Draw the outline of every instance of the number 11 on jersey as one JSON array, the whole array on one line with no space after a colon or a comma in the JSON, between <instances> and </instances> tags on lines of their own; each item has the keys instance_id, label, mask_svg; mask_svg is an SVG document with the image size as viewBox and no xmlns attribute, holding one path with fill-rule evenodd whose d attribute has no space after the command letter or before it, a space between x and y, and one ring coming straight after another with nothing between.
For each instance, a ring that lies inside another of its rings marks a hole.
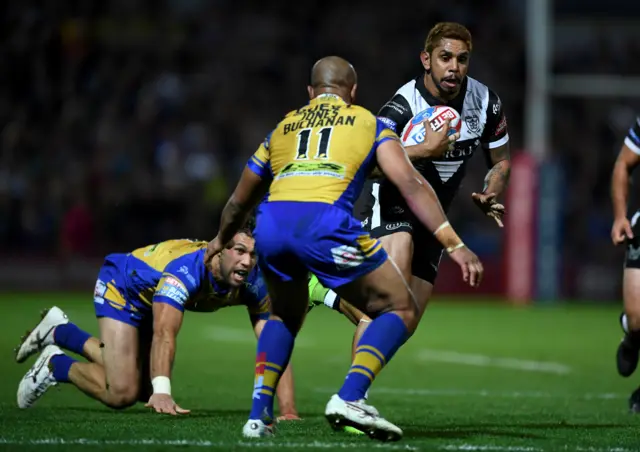
<instances>
[{"instance_id":1,"label":"number 11 on jersey","mask_svg":"<svg viewBox=\"0 0 640 452\"><path fill-rule=\"evenodd\" d=\"M329 144L333 127L324 127L318 131L319 139L316 153L313 159L328 159ZM297 134L298 144L296 160L308 160L309 144L312 129L309 128L303 129Z\"/></svg>"}]
</instances>

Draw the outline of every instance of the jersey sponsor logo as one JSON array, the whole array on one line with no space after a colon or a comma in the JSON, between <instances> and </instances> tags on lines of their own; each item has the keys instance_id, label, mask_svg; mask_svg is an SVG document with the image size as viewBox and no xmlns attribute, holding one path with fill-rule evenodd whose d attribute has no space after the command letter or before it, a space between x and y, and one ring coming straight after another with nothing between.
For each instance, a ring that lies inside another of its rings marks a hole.
<instances>
[{"instance_id":1,"label":"jersey sponsor logo","mask_svg":"<svg viewBox=\"0 0 640 452\"><path fill-rule=\"evenodd\" d=\"M506 130L507 126L507 121L506 116L503 115L503 116L500 122L496 128L495 133L494 135L497 136L499 135Z\"/></svg>"},{"instance_id":2,"label":"jersey sponsor logo","mask_svg":"<svg viewBox=\"0 0 640 452\"><path fill-rule=\"evenodd\" d=\"M189 273L189 270L187 266L181 266L178 271L180 273L184 274L189 282L191 283L191 285L195 287L196 286L196 282L194 277Z\"/></svg>"},{"instance_id":3,"label":"jersey sponsor logo","mask_svg":"<svg viewBox=\"0 0 640 452\"><path fill-rule=\"evenodd\" d=\"M394 101L390 101L382 108L387 107L388 107L394 110L403 115L404 114L408 112L406 108L400 104Z\"/></svg>"},{"instance_id":4,"label":"jersey sponsor logo","mask_svg":"<svg viewBox=\"0 0 640 452\"><path fill-rule=\"evenodd\" d=\"M476 139L470 143L466 140L462 142L456 142L453 150L447 151L444 155L444 159L458 159L467 157L471 156L480 143L480 139Z\"/></svg>"},{"instance_id":5,"label":"jersey sponsor logo","mask_svg":"<svg viewBox=\"0 0 640 452\"><path fill-rule=\"evenodd\" d=\"M379 120L383 123L389 128L395 132L396 131L397 123L394 121L388 118L384 117L378 117Z\"/></svg>"},{"instance_id":6,"label":"jersey sponsor logo","mask_svg":"<svg viewBox=\"0 0 640 452\"><path fill-rule=\"evenodd\" d=\"M95 286L94 293L94 297L103 298L107 290L107 286L106 285L102 280L98 279Z\"/></svg>"},{"instance_id":7,"label":"jersey sponsor logo","mask_svg":"<svg viewBox=\"0 0 640 452\"><path fill-rule=\"evenodd\" d=\"M411 229L412 229L412 225L410 223L406 222L399 222L395 223L386 224L385 229L390 231L393 230L398 229L402 227L407 227Z\"/></svg>"},{"instance_id":8,"label":"jersey sponsor logo","mask_svg":"<svg viewBox=\"0 0 640 452\"><path fill-rule=\"evenodd\" d=\"M502 103L498 102L492 105L492 111L494 115L496 115L498 114L500 110L501 104Z\"/></svg>"},{"instance_id":9,"label":"jersey sponsor logo","mask_svg":"<svg viewBox=\"0 0 640 452\"><path fill-rule=\"evenodd\" d=\"M640 245L636 246L633 246L633 244L629 244L627 252L627 260L632 261L636 261L640 259Z\"/></svg>"},{"instance_id":10,"label":"jersey sponsor logo","mask_svg":"<svg viewBox=\"0 0 640 452\"><path fill-rule=\"evenodd\" d=\"M172 277L165 277L163 284L159 290L158 295L166 297L177 303L182 306L185 304L189 297L188 292L183 284L178 280Z\"/></svg>"},{"instance_id":11,"label":"jersey sponsor logo","mask_svg":"<svg viewBox=\"0 0 640 452\"><path fill-rule=\"evenodd\" d=\"M326 162L291 162L282 169L276 178L277 179L281 179L293 176L323 176L344 179L346 172L345 166L334 163Z\"/></svg>"},{"instance_id":12,"label":"jersey sponsor logo","mask_svg":"<svg viewBox=\"0 0 640 452\"><path fill-rule=\"evenodd\" d=\"M360 265L364 262L365 257L360 249L349 245L343 245L341 246L332 248L330 251L335 264L339 270L354 268Z\"/></svg>"}]
</instances>

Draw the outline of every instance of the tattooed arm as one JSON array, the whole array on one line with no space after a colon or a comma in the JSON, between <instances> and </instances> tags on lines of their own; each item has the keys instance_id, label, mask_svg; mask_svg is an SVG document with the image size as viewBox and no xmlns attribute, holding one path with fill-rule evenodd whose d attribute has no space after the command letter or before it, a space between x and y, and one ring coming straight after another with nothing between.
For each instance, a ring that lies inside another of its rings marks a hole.
<instances>
[{"instance_id":1,"label":"tattooed arm","mask_svg":"<svg viewBox=\"0 0 640 452\"><path fill-rule=\"evenodd\" d=\"M495 194L497 198L504 192L508 184L510 173L510 160L509 145L508 142L496 148L486 150L487 163L490 168L484 180L483 194Z\"/></svg>"},{"instance_id":2,"label":"tattooed arm","mask_svg":"<svg viewBox=\"0 0 640 452\"><path fill-rule=\"evenodd\" d=\"M505 212L504 206L496 201L496 198L503 193L507 186L510 172L509 147L508 142L491 149L487 149L486 155L487 159L487 163L490 168L485 178L485 182L482 193L472 193L472 198L474 202L486 215L495 220L499 227L503 227L502 218Z\"/></svg>"},{"instance_id":3,"label":"tattooed arm","mask_svg":"<svg viewBox=\"0 0 640 452\"><path fill-rule=\"evenodd\" d=\"M504 206L495 200L503 194L508 184L510 172L509 137L507 129L507 121L503 111L500 99L493 91L489 90L489 96L487 106L487 122L481 140L489 170L486 176L482 193L472 193L473 201L485 214L495 220L498 226L502 227L502 217L505 211Z\"/></svg>"}]
</instances>

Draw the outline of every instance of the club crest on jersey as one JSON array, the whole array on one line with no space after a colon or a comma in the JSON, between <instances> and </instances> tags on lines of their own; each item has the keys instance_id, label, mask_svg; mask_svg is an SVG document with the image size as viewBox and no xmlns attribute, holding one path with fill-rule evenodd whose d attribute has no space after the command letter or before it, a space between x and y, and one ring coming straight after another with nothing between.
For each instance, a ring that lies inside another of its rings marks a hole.
<instances>
[{"instance_id":1,"label":"club crest on jersey","mask_svg":"<svg viewBox=\"0 0 640 452\"><path fill-rule=\"evenodd\" d=\"M479 132L480 128L480 120L477 114L467 114L464 118L466 125L470 132L475 133Z\"/></svg>"}]
</instances>

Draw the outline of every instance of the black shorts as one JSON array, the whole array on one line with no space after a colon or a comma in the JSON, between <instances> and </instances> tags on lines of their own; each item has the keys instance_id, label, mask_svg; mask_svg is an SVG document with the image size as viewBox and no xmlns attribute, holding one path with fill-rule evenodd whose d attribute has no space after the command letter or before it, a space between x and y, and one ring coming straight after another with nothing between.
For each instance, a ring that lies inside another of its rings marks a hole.
<instances>
[{"instance_id":1,"label":"black shorts","mask_svg":"<svg viewBox=\"0 0 640 452\"><path fill-rule=\"evenodd\" d=\"M362 221L362 226L375 238L380 238L398 232L406 232L412 235L414 247L412 263L412 274L434 285L437 276L439 264L443 253L443 248L439 241L421 223L413 214L402 197L394 190L380 190L381 184L377 181L368 181L365 185L361 196L356 204L355 209L356 216Z\"/></svg>"},{"instance_id":2,"label":"black shorts","mask_svg":"<svg viewBox=\"0 0 640 452\"><path fill-rule=\"evenodd\" d=\"M631 217L631 225L634 238L630 240L627 240L626 247L625 268L635 268L640 269L640 209Z\"/></svg>"}]
</instances>

